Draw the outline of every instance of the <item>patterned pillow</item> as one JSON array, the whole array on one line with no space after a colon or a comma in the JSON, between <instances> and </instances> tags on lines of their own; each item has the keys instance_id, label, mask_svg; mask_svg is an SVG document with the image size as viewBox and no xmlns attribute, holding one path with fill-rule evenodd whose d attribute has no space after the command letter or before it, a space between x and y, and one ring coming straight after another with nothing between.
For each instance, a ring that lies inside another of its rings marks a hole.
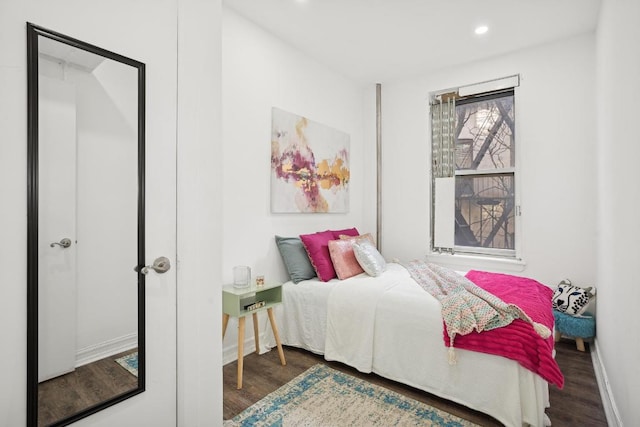
<instances>
[{"instance_id":1,"label":"patterned pillow","mask_svg":"<svg viewBox=\"0 0 640 427\"><path fill-rule=\"evenodd\" d=\"M328 242L329 251L332 262L338 278L341 280L351 277L364 272L362 268L355 257L354 251L352 245L352 240L332 240Z\"/></svg>"},{"instance_id":2,"label":"patterned pillow","mask_svg":"<svg viewBox=\"0 0 640 427\"><path fill-rule=\"evenodd\" d=\"M384 259L373 244L367 239L362 239L360 240L354 240L352 244L353 248L354 254L358 262L366 273L371 276L376 277L382 274L386 268L386 263Z\"/></svg>"},{"instance_id":3,"label":"patterned pillow","mask_svg":"<svg viewBox=\"0 0 640 427\"><path fill-rule=\"evenodd\" d=\"M595 295L591 292L593 287L583 288L571 285L570 280L564 279L557 287L552 298L552 305L555 310L572 315L581 315L587 308L591 299Z\"/></svg>"}]
</instances>

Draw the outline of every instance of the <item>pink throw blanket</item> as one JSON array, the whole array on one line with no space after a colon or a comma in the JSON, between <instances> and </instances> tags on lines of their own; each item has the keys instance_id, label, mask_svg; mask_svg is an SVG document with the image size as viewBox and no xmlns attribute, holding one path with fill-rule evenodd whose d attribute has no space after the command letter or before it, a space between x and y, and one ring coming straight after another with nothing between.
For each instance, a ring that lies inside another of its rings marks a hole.
<instances>
[{"instance_id":1,"label":"pink throw blanket","mask_svg":"<svg viewBox=\"0 0 640 427\"><path fill-rule=\"evenodd\" d=\"M517 318L508 326L486 331L479 333L474 331L465 335L456 335L454 347L507 357L516 361L526 368L539 375L548 382L556 385L559 389L563 388L564 378L552 354L554 345L553 335L546 339L541 338L533 328L531 324ZM553 290L532 279L510 275L477 271L469 271L465 276L471 281L478 286L500 298L505 302L514 304L521 308L534 322L539 322L553 330L554 319L551 307L551 301ZM445 345L449 346L450 341L445 326L444 331Z\"/></svg>"}]
</instances>

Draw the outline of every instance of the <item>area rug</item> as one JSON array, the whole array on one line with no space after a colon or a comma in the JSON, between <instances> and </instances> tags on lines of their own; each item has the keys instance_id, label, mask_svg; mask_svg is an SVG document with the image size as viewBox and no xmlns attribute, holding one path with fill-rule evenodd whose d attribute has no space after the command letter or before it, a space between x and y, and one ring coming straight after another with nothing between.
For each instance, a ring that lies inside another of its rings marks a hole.
<instances>
[{"instance_id":1,"label":"area rug","mask_svg":"<svg viewBox=\"0 0 640 427\"><path fill-rule=\"evenodd\" d=\"M294 426L443 426L449 427L474 426L477 425L392 391L338 371L321 364L317 364L242 412L232 419L224 422L224 427L255 426L285 427Z\"/></svg>"},{"instance_id":2,"label":"area rug","mask_svg":"<svg viewBox=\"0 0 640 427\"><path fill-rule=\"evenodd\" d=\"M119 364L133 375L137 377L138 375L138 352L135 352L128 355L119 358L114 361Z\"/></svg>"}]
</instances>

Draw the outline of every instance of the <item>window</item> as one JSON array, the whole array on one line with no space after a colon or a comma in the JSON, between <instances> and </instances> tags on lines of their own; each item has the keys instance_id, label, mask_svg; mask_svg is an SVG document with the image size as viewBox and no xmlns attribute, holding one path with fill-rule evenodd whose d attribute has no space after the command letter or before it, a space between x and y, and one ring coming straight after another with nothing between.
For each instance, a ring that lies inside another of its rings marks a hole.
<instances>
[{"instance_id":1,"label":"window","mask_svg":"<svg viewBox=\"0 0 640 427\"><path fill-rule=\"evenodd\" d=\"M477 95L460 97L457 92L437 95L431 105L432 143L432 249L436 251L471 253L511 257L516 257L516 186L514 90L510 89Z\"/></svg>"}]
</instances>

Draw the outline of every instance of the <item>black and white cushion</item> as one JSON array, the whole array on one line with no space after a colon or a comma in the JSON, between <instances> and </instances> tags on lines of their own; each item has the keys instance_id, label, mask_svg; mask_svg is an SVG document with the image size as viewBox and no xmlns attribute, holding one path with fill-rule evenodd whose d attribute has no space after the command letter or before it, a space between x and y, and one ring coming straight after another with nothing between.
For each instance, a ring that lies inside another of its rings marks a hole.
<instances>
[{"instance_id":1,"label":"black and white cushion","mask_svg":"<svg viewBox=\"0 0 640 427\"><path fill-rule=\"evenodd\" d=\"M594 296L592 292L592 287L583 288L572 285L568 279L565 279L560 282L555 291L552 300L553 308L558 311L572 315L580 315L586 310L589 303Z\"/></svg>"}]
</instances>

